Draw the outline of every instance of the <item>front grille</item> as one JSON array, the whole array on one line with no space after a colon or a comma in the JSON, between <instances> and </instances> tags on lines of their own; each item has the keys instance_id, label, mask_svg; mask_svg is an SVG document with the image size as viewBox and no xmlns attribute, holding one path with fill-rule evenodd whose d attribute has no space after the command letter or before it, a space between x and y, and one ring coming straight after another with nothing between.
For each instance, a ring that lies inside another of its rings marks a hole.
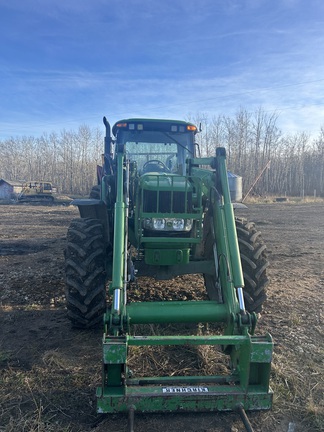
<instances>
[{"instance_id":1,"label":"front grille","mask_svg":"<svg viewBox=\"0 0 324 432\"><path fill-rule=\"evenodd\" d=\"M184 191L157 191L143 190L143 211L146 213L192 213L192 192L190 191L182 192Z\"/></svg>"}]
</instances>

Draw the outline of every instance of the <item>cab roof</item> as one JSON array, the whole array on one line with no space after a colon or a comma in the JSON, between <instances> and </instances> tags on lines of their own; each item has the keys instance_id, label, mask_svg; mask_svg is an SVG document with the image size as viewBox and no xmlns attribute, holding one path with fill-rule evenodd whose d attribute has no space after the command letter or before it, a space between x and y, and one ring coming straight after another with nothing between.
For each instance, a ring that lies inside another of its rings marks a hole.
<instances>
[{"instance_id":1,"label":"cab roof","mask_svg":"<svg viewBox=\"0 0 324 432\"><path fill-rule=\"evenodd\" d=\"M128 127L129 124L139 125L139 124L143 125L143 130L148 130L152 131L156 130L161 131L170 131L171 126L186 126L184 127L190 126L192 127L191 131L195 133L197 132L197 128L194 124L182 120L164 119L137 118L132 118L128 119L123 119L115 123L112 129L112 131L115 137L118 129Z\"/></svg>"}]
</instances>

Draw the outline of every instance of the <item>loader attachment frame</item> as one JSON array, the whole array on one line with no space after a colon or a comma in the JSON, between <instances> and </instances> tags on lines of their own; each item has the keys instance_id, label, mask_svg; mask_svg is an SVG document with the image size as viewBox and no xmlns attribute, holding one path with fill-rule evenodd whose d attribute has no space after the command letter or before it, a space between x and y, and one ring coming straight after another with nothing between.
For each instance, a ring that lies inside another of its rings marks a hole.
<instances>
[{"instance_id":1,"label":"loader attachment frame","mask_svg":"<svg viewBox=\"0 0 324 432\"><path fill-rule=\"evenodd\" d=\"M125 337L104 337L104 365L109 366L127 364L127 350L129 346L163 345L226 345L231 348L233 361L236 366L230 375L194 376L150 377L125 378L121 386L111 386L107 384L97 390L98 404L98 412L105 413L128 412L131 407L140 412L227 411L236 409L237 405L241 405L245 410L262 410L271 408L272 400L272 393L268 385L272 348L272 342L271 337L243 336L210 336L206 337L196 336L155 336L135 337L129 336Z\"/></svg>"}]
</instances>

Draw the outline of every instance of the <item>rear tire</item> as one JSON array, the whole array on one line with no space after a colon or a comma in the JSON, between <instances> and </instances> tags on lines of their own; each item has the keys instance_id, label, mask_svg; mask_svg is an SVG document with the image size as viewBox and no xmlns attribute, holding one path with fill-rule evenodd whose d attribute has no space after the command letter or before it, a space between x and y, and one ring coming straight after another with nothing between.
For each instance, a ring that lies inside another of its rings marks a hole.
<instances>
[{"instance_id":1,"label":"rear tire","mask_svg":"<svg viewBox=\"0 0 324 432\"><path fill-rule=\"evenodd\" d=\"M65 252L66 294L66 300L68 312L68 316L73 326L81 328L90 328L102 322L102 318L106 308L105 295L105 244L103 232L103 226L98 219L76 219L71 222L67 235L67 244Z\"/></svg>"},{"instance_id":2,"label":"rear tire","mask_svg":"<svg viewBox=\"0 0 324 432\"><path fill-rule=\"evenodd\" d=\"M261 237L261 233L256 230L254 223L245 221L245 219L235 218L240 254L245 285L243 290L246 310L251 313L254 312L258 313L262 311L262 307L267 297L266 292L269 281L266 272L269 263L266 257L266 247ZM213 252L214 238L211 226L211 217L206 215L204 221L204 257L207 259L213 259ZM207 294L210 300L222 302L221 288L217 283L216 276L204 274L204 278Z\"/></svg>"}]
</instances>

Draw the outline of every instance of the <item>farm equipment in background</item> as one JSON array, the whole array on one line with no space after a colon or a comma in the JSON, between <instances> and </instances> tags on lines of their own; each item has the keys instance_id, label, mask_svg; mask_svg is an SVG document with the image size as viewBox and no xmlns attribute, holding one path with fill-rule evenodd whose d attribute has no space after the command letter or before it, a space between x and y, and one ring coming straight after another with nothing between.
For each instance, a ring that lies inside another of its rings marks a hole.
<instances>
[{"instance_id":1,"label":"farm equipment in background","mask_svg":"<svg viewBox=\"0 0 324 432\"><path fill-rule=\"evenodd\" d=\"M128 119L117 122L113 127L113 139L108 121L104 118L106 130L103 173L100 183L91 193L92 198L72 201L78 206L81 218L72 221L68 230L65 254L67 310L69 318L75 327L88 328L104 321L102 384L97 390L98 413L128 412L131 431L135 412L215 411L232 410L243 411L270 409L272 402L272 393L269 384L273 344L270 335L258 336L254 334L259 312L266 297L267 284L265 246L253 224L234 217L232 199L242 199L241 193L234 188L230 192L225 148L216 148L215 157L197 158L194 137L198 130L193 124L182 121L143 119ZM227 354L230 360L230 371L226 375L133 377L127 362L129 347L149 346L177 345L180 350L189 346L208 345ZM159 280L168 280L184 274L203 274L207 300L147 301L137 302L129 301L134 281L140 285L140 276L149 276ZM222 329L222 335L177 335L134 334L135 324L165 324L218 323ZM105 286L110 281L107 294Z\"/></svg>"},{"instance_id":2,"label":"farm equipment in background","mask_svg":"<svg viewBox=\"0 0 324 432\"><path fill-rule=\"evenodd\" d=\"M18 202L26 202L49 203L53 203L54 201L52 184L50 182L42 181L29 181L25 183L24 182L21 193L18 196Z\"/></svg>"}]
</instances>

